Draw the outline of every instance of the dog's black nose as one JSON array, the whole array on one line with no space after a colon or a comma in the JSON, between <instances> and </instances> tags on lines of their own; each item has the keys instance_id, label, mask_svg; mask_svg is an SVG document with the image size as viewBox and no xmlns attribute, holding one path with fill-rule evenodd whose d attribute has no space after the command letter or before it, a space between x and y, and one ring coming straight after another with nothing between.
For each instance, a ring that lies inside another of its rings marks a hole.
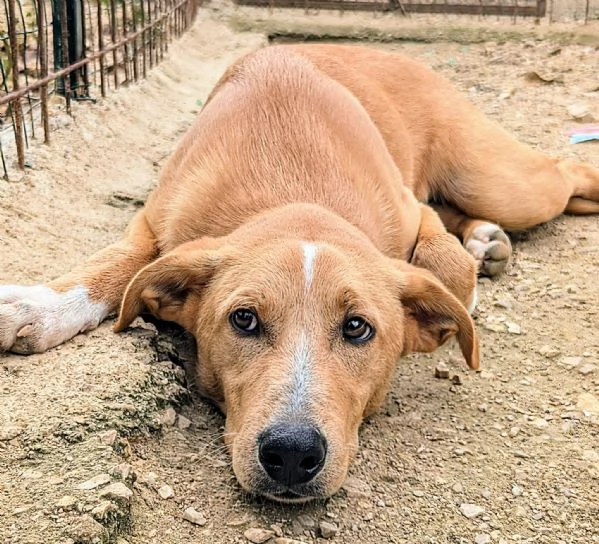
<instances>
[{"instance_id":1,"label":"dog's black nose","mask_svg":"<svg viewBox=\"0 0 599 544\"><path fill-rule=\"evenodd\" d=\"M305 483L313 479L321 470L324 464L326 456L326 440L314 426L301 423L281 423L271 427L261 434L259 438L259 460L268 475L276 482L288 486Z\"/></svg>"}]
</instances>

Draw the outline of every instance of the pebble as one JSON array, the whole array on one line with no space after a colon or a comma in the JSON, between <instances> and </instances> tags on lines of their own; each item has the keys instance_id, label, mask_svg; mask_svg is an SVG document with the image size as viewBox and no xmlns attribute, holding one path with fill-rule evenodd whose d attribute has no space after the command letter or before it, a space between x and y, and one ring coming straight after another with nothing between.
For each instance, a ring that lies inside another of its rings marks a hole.
<instances>
[{"instance_id":1,"label":"pebble","mask_svg":"<svg viewBox=\"0 0 599 544\"><path fill-rule=\"evenodd\" d=\"M197 525L202 526L206 525L207 521L203 514L199 512L192 507L190 507L184 510L183 519L193 524Z\"/></svg>"},{"instance_id":2,"label":"pebble","mask_svg":"<svg viewBox=\"0 0 599 544\"><path fill-rule=\"evenodd\" d=\"M265 542L274 536L274 531L260 528L248 528L244 533L244 537L249 541L255 544L261 544Z\"/></svg>"},{"instance_id":3,"label":"pebble","mask_svg":"<svg viewBox=\"0 0 599 544\"><path fill-rule=\"evenodd\" d=\"M512 438L518 435L520 431L520 428L518 427L511 427L508 433L509 437L513 437Z\"/></svg>"},{"instance_id":4,"label":"pebble","mask_svg":"<svg viewBox=\"0 0 599 544\"><path fill-rule=\"evenodd\" d=\"M557 357L561 352L558 348L547 345L543 345L538 351L539 353L540 354L547 358L551 359Z\"/></svg>"},{"instance_id":5,"label":"pebble","mask_svg":"<svg viewBox=\"0 0 599 544\"><path fill-rule=\"evenodd\" d=\"M170 426L174 426L176 421L177 417L176 411L171 407L168 407L163 413L160 419L161 423L164 425Z\"/></svg>"},{"instance_id":6,"label":"pebble","mask_svg":"<svg viewBox=\"0 0 599 544\"><path fill-rule=\"evenodd\" d=\"M461 375L457 374L454 374L451 379L451 382L455 385L462 385L463 382L462 381Z\"/></svg>"},{"instance_id":7,"label":"pebble","mask_svg":"<svg viewBox=\"0 0 599 544\"><path fill-rule=\"evenodd\" d=\"M422 497L424 496L424 492L421 490L413 490L413 492L412 492L415 497Z\"/></svg>"},{"instance_id":8,"label":"pebble","mask_svg":"<svg viewBox=\"0 0 599 544\"><path fill-rule=\"evenodd\" d=\"M366 482L355 477L349 476L345 481L342 487L345 491L348 497L353 498L367 498L371 496L371 490L370 486Z\"/></svg>"},{"instance_id":9,"label":"pebble","mask_svg":"<svg viewBox=\"0 0 599 544\"><path fill-rule=\"evenodd\" d=\"M590 393L582 393L577 400L577 407L584 412L592 414L599 414L599 399L594 395Z\"/></svg>"},{"instance_id":10,"label":"pebble","mask_svg":"<svg viewBox=\"0 0 599 544\"><path fill-rule=\"evenodd\" d=\"M282 537L274 539L274 544L304 544L303 542L296 540L288 538Z\"/></svg>"},{"instance_id":11,"label":"pebble","mask_svg":"<svg viewBox=\"0 0 599 544\"><path fill-rule=\"evenodd\" d=\"M576 357L564 357L561 359L561 363L571 368L573 368L579 365L582 361L582 357Z\"/></svg>"},{"instance_id":12,"label":"pebble","mask_svg":"<svg viewBox=\"0 0 599 544\"><path fill-rule=\"evenodd\" d=\"M435 367L434 376L439 379L449 379L450 373L450 371L446 364L441 362Z\"/></svg>"},{"instance_id":13,"label":"pebble","mask_svg":"<svg viewBox=\"0 0 599 544\"><path fill-rule=\"evenodd\" d=\"M304 528L308 529L312 529L316 528L316 521L311 517L307 515L300 515L296 517L298 521Z\"/></svg>"},{"instance_id":14,"label":"pebble","mask_svg":"<svg viewBox=\"0 0 599 544\"><path fill-rule=\"evenodd\" d=\"M589 363L580 367L578 370L579 373L586 376L592 373L596 370L596 366L593 364Z\"/></svg>"},{"instance_id":15,"label":"pebble","mask_svg":"<svg viewBox=\"0 0 599 544\"><path fill-rule=\"evenodd\" d=\"M191 425L191 421L187 418L185 416L179 415L177 419L177 426L180 430L184 430L189 428Z\"/></svg>"},{"instance_id":16,"label":"pebble","mask_svg":"<svg viewBox=\"0 0 599 544\"><path fill-rule=\"evenodd\" d=\"M323 538L329 539L335 536L339 530L336 524L324 521L320 521L319 526L320 532Z\"/></svg>"},{"instance_id":17,"label":"pebble","mask_svg":"<svg viewBox=\"0 0 599 544\"><path fill-rule=\"evenodd\" d=\"M82 490L91 490L96 488L109 482L110 482L110 476L106 473L102 473L80 484L78 488Z\"/></svg>"},{"instance_id":18,"label":"pebble","mask_svg":"<svg viewBox=\"0 0 599 544\"><path fill-rule=\"evenodd\" d=\"M462 485L463 484L457 483L452 486L452 490L457 493L462 493L464 489Z\"/></svg>"},{"instance_id":19,"label":"pebble","mask_svg":"<svg viewBox=\"0 0 599 544\"><path fill-rule=\"evenodd\" d=\"M485 508L475 504L467 503L462 503L460 506L460 511L465 517L469 519L473 519L481 515L485 512Z\"/></svg>"},{"instance_id":20,"label":"pebble","mask_svg":"<svg viewBox=\"0 0 599 544\"><path fill-rule=\"evenodd\" d=\"M0 428L0 441L9 441L15 438L20 435L23 431L23 429L19 427L12 425L8 425Z\"/></svg>"},{"instance_id":21,"label":"pebble","mask_svg":"<svg viewBox=\"0 0 599 544\"><path fill-rule=\"evenodd\" d=\"M64 510L69 509L73 507L77 502L76 498L72 496L66 495L61 498L57 501L56 506L59 508L66 509Z\"/></svg>"},{"instance_id":22,"label":"pebble","mask_svg":"<svg viewBox=\"0 0 599 544\"><path fill-rule=\"evenodd\" d=\"M118 482L108 486L100 493L100 497L117 500L118 501L129 502L133 494L132 490L130 489L124 484L120 482Z\"/></svg>"},{"instance_id":23,"label":"pebble","mask_svg":"<svg viewBox=\"0 0 599 544\"><path fill-rule=\"evenodd\" d=\"M486 534L476 534L474 540L475 544L488 544L492 541L490 535Z\"/></svg>"},{"instance_id":24,"label":"pebble","mask_svg":"<svg viewBox=\"0 0 599 544\"><path fill-rule=\"evenodd\" d=\"M535 427L540 429L548 427L549 424L548 421L543 418L535 418L529 423Z\"/></svg>"},{"instance_id":25,"label":"pebble","mask_svg":"<svg viewBox=\"0 0 599 544\"><path fill-rule=\"evenodd\" d=\"M163 499L169 499L173 497L174 497L174 491L170 485L164 484L157 490L158 495Z\"/></svg>"},{"instance_id":26,"label":"pebble","mask_svg":"<svg viewBox=\"0 0 599 544\"><path fill-rule=\"evenodd\" d=\"M118 434L116 430L110 430L105 432L100 435L100 439L102 444L110 446L114 445L115 442L117 438Z\"/></svg>"},{"instance_id":27,"label":"pebble","mask_svg":"<svg viewBox=\"0 0 599 544\"><path fill-rule=\"evenodd\" d=\"M521 326L515 323L511 322L506 322L507 329L508 333L513 334L520 335L522 331L521 330Z\"/></svg>"},{"instance_id":28,"label":"pebble","mask_svg":"<svg viewBox=\"0 0 599 544\"><path fill-rule=\"evenodd\" d=\"M518 497L522 495L524 491L523 487L520 486L516 484L514 484L513 486L512 484L511 492L514 497Z\"/></svg>"},{"instance_id":29,"label":"pebble","mask_svg":"<svg viewBox=\"0 0 599 544\"><path fill-rule=\"evenodd\" d=\"M116 506L111 502L106 499L92 509L91 513L94 518L99 521L103 520L107 520L109 515L110 515L117 510Z\"/></svg>"}]
</instances>

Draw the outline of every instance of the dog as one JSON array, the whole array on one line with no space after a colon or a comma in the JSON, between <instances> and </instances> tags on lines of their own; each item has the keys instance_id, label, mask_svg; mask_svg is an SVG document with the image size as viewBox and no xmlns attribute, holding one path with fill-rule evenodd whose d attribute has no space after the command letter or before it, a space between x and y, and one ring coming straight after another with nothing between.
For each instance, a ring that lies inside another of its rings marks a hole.
<instances>
[{"instance_id":1,"label":"dog","mask_svg":"<svg viewBox=\"0 0 599 544\"><path fill-rule=\"evenodd\" d=\"M0 287L0 348L18 353L42 352L94 327L117 310L116 332L124 330L143 311L182 326L197 338L197 379L203 394L217 403L226 415L225 441L231 453L233 470L243 489L277 501L298 502L330 496L341 487L358 446L358 426L383 402L398 358L412 352L430 352L454 336L470 369L479 367L479 346L471 313L476 303L477 273L497 275L506 267L512 249L505 230L530 228L564 213L599 213L599 170L585 164L549 158L520 143L479 112L442 77L408 58L360 46L314 45L274 45L244 56L229 68L217 84L195 122L164 167L159 184L131 222L123 239L96 254L75 270L45 285Z\"/></svg>"}]
</instances>

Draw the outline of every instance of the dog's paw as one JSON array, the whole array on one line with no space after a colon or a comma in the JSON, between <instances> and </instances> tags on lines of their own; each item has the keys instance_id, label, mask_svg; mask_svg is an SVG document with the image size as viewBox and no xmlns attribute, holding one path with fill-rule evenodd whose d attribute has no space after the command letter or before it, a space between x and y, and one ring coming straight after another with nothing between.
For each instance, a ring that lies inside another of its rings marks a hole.
<instances>
[{"instance_id":1,"label":"dog's paw","mask_svg":"<svg viewBox=\"0 0 599 544\"><path fill-rule=\"evenodd\" d=\"M507 266L511 257L512 249L511 243L507 234L496 224L483 222L475 227L464 240L464 246L469 252L479 263L479 274L485 276L494 277L503 273Z\"/></svg>"},{"instance_id":2,"label":"dog's paw","mask_svg":"<svg viewBox=\"0 0 599 544\"><path fill-rule=\"evenodd\" d=\"M43 285L29 286L5 285L0 287L0 351L10 351L22 354L41 353L68 340L80 332L97 327L107 313L105 304L90 302L85 287L76 287L64 293L59 293Z\"/></svg>"}]
</instances>

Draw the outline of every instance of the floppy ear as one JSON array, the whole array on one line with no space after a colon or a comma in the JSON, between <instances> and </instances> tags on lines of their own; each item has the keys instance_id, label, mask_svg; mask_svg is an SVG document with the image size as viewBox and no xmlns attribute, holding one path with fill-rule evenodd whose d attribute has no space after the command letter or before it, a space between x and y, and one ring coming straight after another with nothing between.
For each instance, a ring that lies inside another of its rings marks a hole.
<instances>
[{"instance_id":1,"label":"floppy ear","mask_svg":"<svg viewBox=\"0 0 599 544\"><path fill-rule=\"evenodd\" d=\"M192 242L183 245L141 269L130 282L126 289L121 305L119 316L114 328L115 332L123 331L144 309L149 310L153 315L162 320L175 322L188 329L193 326L193 316L185 310L185 304L191 295L199 292L211 279L221 259L221 251L204 249L198 242Z\"/></svg>"},{"instance_id":2,"label":"floppy ear","mask_svg":"<svg viewBox=\"0 0 599 544\"><path fill-rule=\"evenodd\" d=\"M405 333L404 354L411 352L431 352L454 335L456 335L462 353L469 367L476 370L479 366L479 349L478 340L473 321L463 304L452 294L427 270L417 268L406 263L402 263L399 267L401 271L401 285L400 298L404 307L405 323Z\"/></svg>"}]
</instances>

